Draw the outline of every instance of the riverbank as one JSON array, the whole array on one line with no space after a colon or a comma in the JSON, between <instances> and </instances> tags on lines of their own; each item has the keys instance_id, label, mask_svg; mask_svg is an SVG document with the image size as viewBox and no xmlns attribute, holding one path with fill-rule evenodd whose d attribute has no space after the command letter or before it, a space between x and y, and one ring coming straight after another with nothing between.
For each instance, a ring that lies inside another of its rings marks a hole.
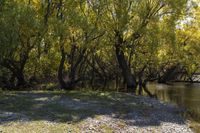
<instances>
[{"instance_id":1,"label":"riverbank","mask_svg":"<svg viewBox=\"0 0 200 133\"><path fill-rule=\"evenodd\" d=\"M173 105L163 103L157 100L145 97L130 95L132 94L116 93L90 92L80 92L76 91L72 92L33 92L2 92L0 95L0 132L3 133L23 133L27 132L31 133L33 132L40 133L47 132L52 133L77 132L94 132L92 133L101 132L117 132L115 133L125 132L129 133L133 132L137 133L146 132L150 132L158 133L163 132L188 133L192 132L188 125L187 121L180 115L181 110Z\"/></svg>"}]
</instances>

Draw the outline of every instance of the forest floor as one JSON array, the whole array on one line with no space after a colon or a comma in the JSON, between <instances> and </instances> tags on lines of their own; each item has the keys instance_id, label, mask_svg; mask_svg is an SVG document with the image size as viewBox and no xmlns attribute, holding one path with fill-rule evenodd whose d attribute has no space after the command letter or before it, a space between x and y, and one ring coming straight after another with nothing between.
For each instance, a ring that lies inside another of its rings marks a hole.
<instances>
[{"instance_id":1,"label":"forest floor","mask_svg":"<svg viewBox=\"0 0 200 133\"><path fill-rule=\"evenodd\" d=\"M135 96L130 94L109 92L75 91L70 92L50 91L45 92L43 91L37 91L9 92L0 92L0 133L71 133L110 133L114 132L119 133L157 133L170 133L174 132L179 133L188 133L192 132L188 126L186 121L180 114L180 109L172 105L166 104L154 99L139 96Z\"/></svg>"}]
</instances>

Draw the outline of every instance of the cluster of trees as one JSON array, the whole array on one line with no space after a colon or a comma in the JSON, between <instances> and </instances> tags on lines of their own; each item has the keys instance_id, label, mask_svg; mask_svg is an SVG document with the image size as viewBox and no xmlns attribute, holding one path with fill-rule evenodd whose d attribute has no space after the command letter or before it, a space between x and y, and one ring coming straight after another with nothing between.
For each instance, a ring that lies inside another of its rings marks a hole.
<instances>
[{"instance_id":1,"label":"cluster of trees","mask_svg":"<svg viewBox=\"0 0 200 133\"><path fill-rule=\"evenodd\" d=\"M24 86L31 85L33 81L55 80L60 84L61 88L68 90L80 87L105 88L108 83L115 82L117 88L123 87L130 92L135 92L138 85L140 95L143 89L148 93L146 86L147 82L156 80L159 82L165 83L175 78L181 71L187 78L192 80L192 75L198 72L200 55L200 24L200 9L198 0L14 0L10 1L0 0L0 86L4 88L19 88Z\"/></svg>"}]
</instances>

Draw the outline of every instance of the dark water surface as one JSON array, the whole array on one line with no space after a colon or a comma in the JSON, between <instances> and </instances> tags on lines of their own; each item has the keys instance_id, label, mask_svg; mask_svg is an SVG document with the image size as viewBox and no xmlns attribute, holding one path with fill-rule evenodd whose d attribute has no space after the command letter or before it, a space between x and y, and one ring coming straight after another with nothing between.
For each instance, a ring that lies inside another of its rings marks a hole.
<instances>
[{"instance_id":1,"label":"dark water surface","mask_svg":"<svg viewBox=\"0 0 200 133\"><path fill-rule=\"evenodd\" d=\"M149 90L153 93L157 95L158 99L161 100L178 105L180 107L184 107L187 111L189 116L194 120L200 122L200 84L194 84L178 83L172 84L174 85L156 84L150 83L148 86Z\"/></svg>"}]
</instances>

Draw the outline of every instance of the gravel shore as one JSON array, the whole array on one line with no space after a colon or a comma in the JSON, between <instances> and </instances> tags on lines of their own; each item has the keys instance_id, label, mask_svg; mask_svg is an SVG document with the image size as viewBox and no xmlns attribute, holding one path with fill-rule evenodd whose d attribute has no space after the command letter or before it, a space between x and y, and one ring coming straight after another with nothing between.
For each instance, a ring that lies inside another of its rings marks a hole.
<instances>
[{"instance_id":1,"label":"gravel shore","mask_svg":"<svg viewBox=\"0 0 200 133\"><path fill-rule=\"evenodd\" d=\"M103 115L98 117L98 119L89 118L85 120L85 122L81 125L79 126L83 129L82 133L86 133L91 132L91 133L106 132L110 130L111 131L115 133L169 133L192 133L192 131L188 126L186 121L180 115L181 109L178 108L173 105L163 103L155 99L148 98L146 97L137 96L131 96L136 98L135 99L134 104L141 105L139 106L144 105L146 109L140 110L140 108L132 108L132 109L129 113L122 117L119 116L114 114L112 115ZM134 103L129 102L123 104L127 106ZM103 127L106 129L101 129L103 124Z\"/></svg>"},{"instance_id":2,"label":"gravel shore","mask_svg":"<svg viewBox=\"0 0 200 133\"><path fill-rule=\"evenodd\" d=\"M93 94L82 97L73 95L74 96L70 96L63 94L50 94L52 95L41 93L19 93L16 97L22 97L30 99L26 104L30 103L29 108L26 109L26 106L21 109L16 109L8 108L5 103L9 96L8 94L5 99L0 99L0 133L4 133L13 132L17 133L30 132L39 133L45 131L45 132L54 133L55 131L53 128L56 127L56 131L61 133L67 132L96 133L135 133L192 133L192 131L189 127L186 120L180 115L181 110L173 105L160 102L160 101L146 97L138 96L127 94L115 94L110 95L110 93L106 94L102 93L94 96ZM12 97L15 101L17 99ZM23 104L23 101L20 103Z\"/></svg>"}]
</instances>

